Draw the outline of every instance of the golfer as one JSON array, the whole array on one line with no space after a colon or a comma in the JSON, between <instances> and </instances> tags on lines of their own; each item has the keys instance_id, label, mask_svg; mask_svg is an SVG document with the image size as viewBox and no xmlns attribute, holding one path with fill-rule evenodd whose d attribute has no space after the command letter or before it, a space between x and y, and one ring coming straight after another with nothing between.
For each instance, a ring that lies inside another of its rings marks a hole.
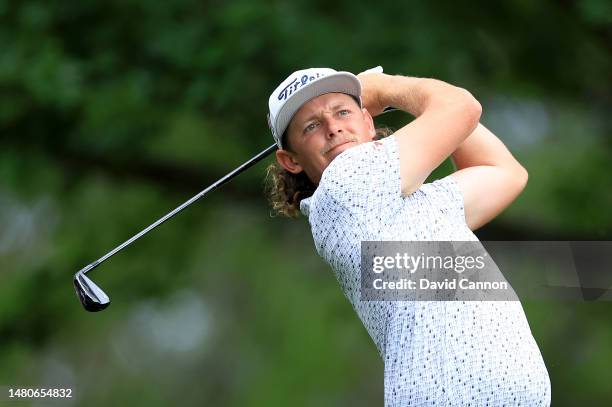
<instances>
[{"instance_id":1,"label":"golfer","mask_svg":"<svg viewBox=\"0 0 612 407\"><path fill-rule=\"evenodd\" d=\"M277 162L269 168L269 198L276 213L294 217L301 213L308 218L317 252L332 268L343 291L371 336L384 362L384 388L385 406L548 406L550 402L550 382L546 368L519 301L360 301L360 249L362 241L478 241L472 231L492 220L521 193L527 181L527 173L497 137L480 124L481 105L469 92L438 80L388 75L380 72L355 75L326 68L312 68L295 72L282 82L270 96L268 122L279 149L276 153ZM372 119L389 106L406 111L417 118L390 135L376 128ZM457 170L450 175L430 183L423 182L451 154Z\"/></svg>"}]
</instances>

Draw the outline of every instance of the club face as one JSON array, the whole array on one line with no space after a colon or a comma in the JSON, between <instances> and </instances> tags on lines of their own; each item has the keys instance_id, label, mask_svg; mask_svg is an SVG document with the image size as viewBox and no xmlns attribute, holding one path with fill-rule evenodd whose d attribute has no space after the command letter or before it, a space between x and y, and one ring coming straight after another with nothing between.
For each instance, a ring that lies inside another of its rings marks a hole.
<instances>
[{"instance_id":1,"label":"club face","mask_svg":"<svg viewBox=\"0 0 612 407\"><path fill-rule=\"evenodd\" d=\"M92 312L102 311L110 305L110 299L99 287L82 272L79 272L75 274L73 281L77 295L81 303L86 310Z\"/></svg>"}]
</instances>

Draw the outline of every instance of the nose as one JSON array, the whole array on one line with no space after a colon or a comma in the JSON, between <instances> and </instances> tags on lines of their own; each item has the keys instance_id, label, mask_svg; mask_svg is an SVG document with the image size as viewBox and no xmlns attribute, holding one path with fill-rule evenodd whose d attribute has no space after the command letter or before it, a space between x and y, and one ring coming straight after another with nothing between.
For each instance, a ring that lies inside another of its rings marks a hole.
<instances>
[{"instance_id":1,"label":"nose","mask_svg":"<svg viewBox=\"0 0 612 407\"><path fill-rule=\"evenodd\" d=\"M327 134L330 139L338 135L343 133L343 130L340 121L332 117L329 117L327 121Z\"/></svg>"}]
</instances>

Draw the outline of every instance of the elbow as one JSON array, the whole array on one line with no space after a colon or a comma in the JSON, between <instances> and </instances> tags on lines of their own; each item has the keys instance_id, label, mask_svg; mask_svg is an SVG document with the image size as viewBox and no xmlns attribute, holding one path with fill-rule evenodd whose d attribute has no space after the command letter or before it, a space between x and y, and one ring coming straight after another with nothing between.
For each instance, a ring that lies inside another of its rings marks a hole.
<instances>
[{"instance_id":1,"label":"elbow","mask_svg":"<svg viewBox=\"0 0 612 407\"><path fill-rule=\"evenodd\" d=\"M462 94L462 105L466 120L473 131L477 126L480 120L482 113L482 107L480 103L467 89L459 88Z\"/></svg>"},{"instance_id":2,"label":"elbow","mask_svg":"<svg viewBox=\"0 0 612 407\"><path fill-rule=\"evenodd\" d=\"M480 120L482 113L482 107L480 103L477 99L472 96L471 105L471 114L475 123L474 127L476 127L480 121Z\"/></svg>"},{"instance_id":3,"label":"elbow","mask_svg":"<svg viewBox=\"0 0 612 407\"><path fill-rule=\"evenodd\" d=\"M527 184L528 180L528 172L524 167L519 164L511 170L510 175L510 184L512 188L515 192L515 196L520 195L525 188Z\"/></svg>"},{"instance_id":4,"label":"elbow","mask_svg":"<svg viewBox=\"0 0 612 407\"><path fill-rule=\"evenodd\" d=\"M466 89L436 80L425 80L420 84L425 87L429 96L428 102L424 105L425 109L435 106L439 108L444 108L449 109L455 113L459 113L464 120L475 128L479 123L482 112L482 107L479 101Z\"/></svg>"},{"instance_id":5,"label":"elbow","mask_svg":"<svg viewBox=\"0 0 612 407\"><path fill-rule=\"evenodd\" d=\"M475 130L479 123L482 113L482 107L479 101L467 90L463 88L453 86L452 89L443 100L449 110L456 118L456 123L463 129L462 133L467 137Z\"/></svg>"},{"instance_id":6,"label":"elbow","mask_svg":"<svg viewBox=\"0 0 612 407\"><path fill-rule=\"evenodd\" d=\"M519 188L519 194L523 191L527 184L529 176L528 171L523 167L521 165L517 172L517 180Z\"/></svg>"}]
</instances>

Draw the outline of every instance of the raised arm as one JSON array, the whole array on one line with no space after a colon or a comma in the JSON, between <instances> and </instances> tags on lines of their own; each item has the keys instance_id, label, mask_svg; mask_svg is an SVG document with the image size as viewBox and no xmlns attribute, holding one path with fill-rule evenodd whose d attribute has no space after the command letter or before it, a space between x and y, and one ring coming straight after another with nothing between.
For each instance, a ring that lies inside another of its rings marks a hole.
<instances>
[{"instance_id":1,"label":"raised arm","mask_svg":"<svg viewBox=\"0 0 612 407\"><path fill-rule=\"evenodd\" d=\"M504 210L519 195L526 185L528 177L527 171L513 156L498 138L480 123L475 130L459 147L451 156L458 171L452 174L458 183L464 199L465 216L468 227L474 230L484 225Z\"/></svg>"},{"instance_id":2,"label":"raised arm","mask_svg":"<svg viewBox=\"0 0 612 407\"><path fill-rule=\"evenodd\" d=\"M388 75L380 73L358 75L363 87L363 100L365 106L373 116L377 115L387 106L392 106L413 114L417 118L395 133L399 147L401 186L403 196L409 195L420 187L432 171L451 155L472 132L478 124L481 112L481 107L477 100L467 91L438 80Z\"/></svg>"}]
</instances>

